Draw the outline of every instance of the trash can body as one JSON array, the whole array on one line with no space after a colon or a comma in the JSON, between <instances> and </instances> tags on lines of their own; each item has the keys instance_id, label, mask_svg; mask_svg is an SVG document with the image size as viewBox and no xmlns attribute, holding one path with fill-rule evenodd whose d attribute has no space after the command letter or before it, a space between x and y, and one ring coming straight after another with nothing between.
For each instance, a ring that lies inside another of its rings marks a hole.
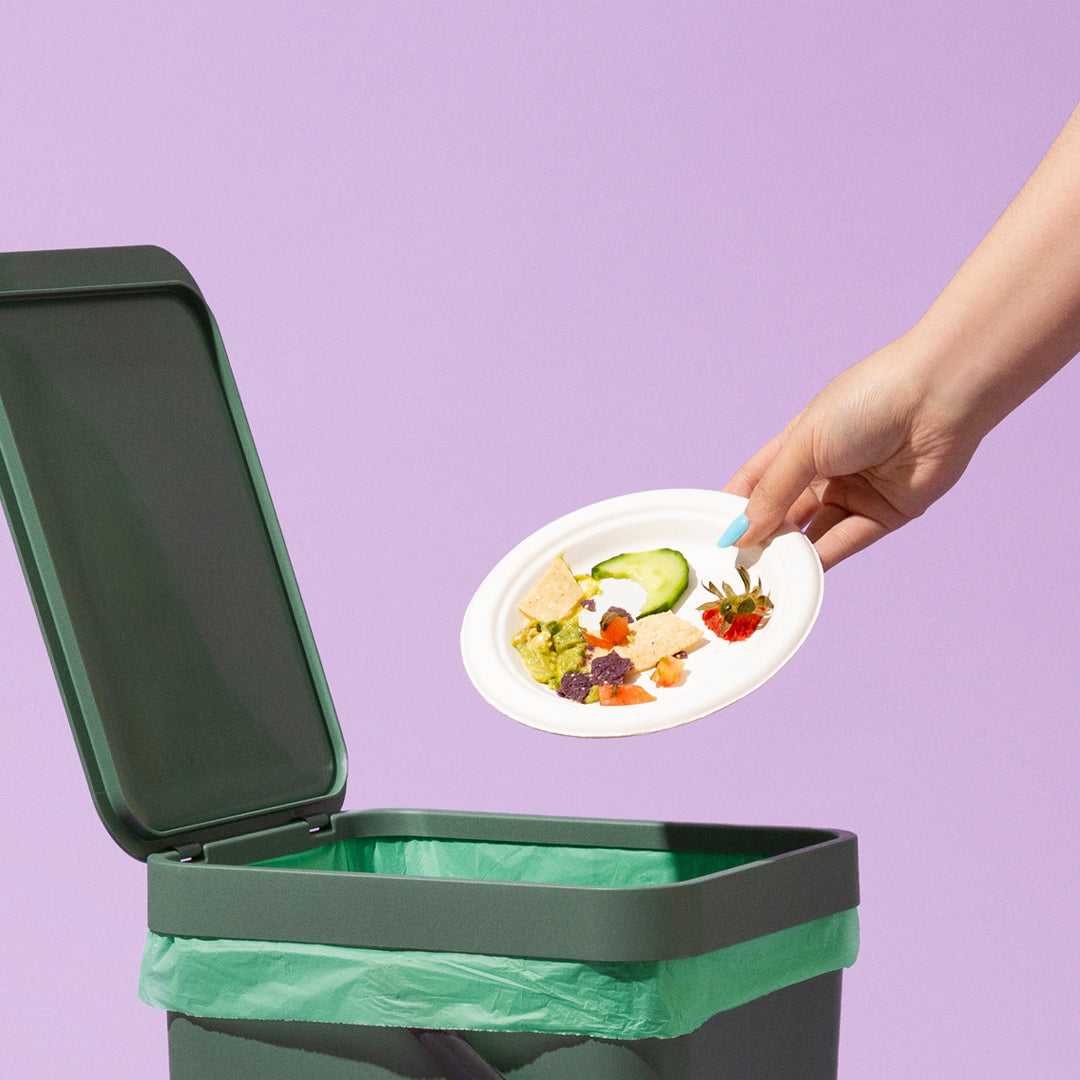
<instances>
[{"instance_id":1,"label":"trash can body","mask_svg":"<svg viewBox=\"0 0 1080 1080\"><path fill-rule=\"evenodd\" d=\"M836 1080L842 972L838 970L776 991L741 1006L715 1015L696 1031L671 1039L615 1040L527 1033L471 1032L466 1037L488 1063L512 1080L824 1080ZM170 1080L264 1080L268 1077L288 1077L300 1080L374 1080L443 1078L447 1074L407 1029L302 1022L225 1020L168 1013Z\"/></svg>"},{"instance_id":2,"label":"trash can body","mask_svg":"<svg viewBox=\"0 0 1080 1080\"><path fill-rule=\"evenodd\" d=\"M226 1075L241 1057L298 1077L340 1076L345 1063L371 1077L446 1075L411 1029L457 1030L499 1073L524 1078L741 1077L836 1077L842 971L857 951L858 878L855 836L843 831L406 810L336 813L320 828L306 822L207 844L195 861L167 852L148 859L150 937L167 943L159 952L148 947L141 996L168 1013L172 1078ZM307 975L307 948L356 968L357 979ZM403 956L407 968L368 980L362 967ZM392 1005L370 1004L388 982L395 988ZM293 983L275 983L287 966Z\"/></svg>"},{"instance_id":3,"label":"trash can body","mask_svg":"<svg viewBox=\"0 0 1080 1080\"><path fill-rule=\"evenodd\" d=\"M139 993L167 1013L172 1079L456 1077L439 1055L463 1037L497 1074L530 1079L835 1077L841 973L857 952L858 879L855 836L836 830L638 822L415 810L343 810L347 768L344 742L218 327L195 281L175 257L157 247L0 254L0 492L96 808L118 845L148 865L148 941Z\"/></svg>"}]
</instances>

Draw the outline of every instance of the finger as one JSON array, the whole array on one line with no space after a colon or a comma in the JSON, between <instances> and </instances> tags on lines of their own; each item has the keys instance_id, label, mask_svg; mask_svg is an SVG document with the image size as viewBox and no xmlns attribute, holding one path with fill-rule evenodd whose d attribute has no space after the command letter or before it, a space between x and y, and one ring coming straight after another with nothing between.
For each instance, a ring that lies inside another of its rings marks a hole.
<instances>
[{"instance_id":1,"label":"finger","mask_svg":"<svg viewBox=\"0 0 1080 1080\"><path fill-rule=\"evenodd\" d=\"M748 497L776 456L805 412L805 407L791 419L781 432L776 435L739 468L722 490L726 492Z\"/></svg>"},{"instance_id":2,"label":"finger","mask_svg":"<svg viewBox=\"0 0 1080 1080\"><path fill-rule=\"evenodd\" d=\"M805 422L797 422L792 427L754 487L745 510L749 525L738 545L744 547L759 543L772 536L783 523L788 513L816 476L816 464L814 458L811 430Z\"/></svg>"},{"instance_id":3,"label":"finger","mask_svg":"<svg viewBox=\"0 0 1080 1080\"><path fill-rule=\"evenodd\" d=\"M847 518L853 516L852 511L841 505L833 503L819 503L817 511L806 523L804 530L805 534L810 541L815 543L831 530Z\"/></svg>"},{"instance_id":4,"label":"finger","mask_svg":"<svg viewBox=\"0 0 1080 1080\"><path fill-rule=\"evenodd\" d=\"M750 496L762 475L775 458L788 433L786 430L772 439L741 466L731 478L722 490L746 498Z\"/></svg>"},{"instance_id":5,"label":"finger","mask_svg":"<svg viewBox=\"0 0 1080 1080\"><path fill-rule=\"evenodd\" d=\"M814 544L824 569L828 570L843 560L874 543L890 531L886 525L875 519L856 514L847 514L841 511L843 516L836 520L815 540ZM831 511L840 511L839 507L831 507Z\"/></svg>"},{"instance_id":6,"label":"finger","mask_svg":"<svg viewBox=\"0 0 1080 1080\"><path fill-rule=\"evenodd\" d=\"M822 502L813 485L810 485L796 500L786 515L786 520L801 531L806 529L822 510Z\"/></svg>"}]
</instances>

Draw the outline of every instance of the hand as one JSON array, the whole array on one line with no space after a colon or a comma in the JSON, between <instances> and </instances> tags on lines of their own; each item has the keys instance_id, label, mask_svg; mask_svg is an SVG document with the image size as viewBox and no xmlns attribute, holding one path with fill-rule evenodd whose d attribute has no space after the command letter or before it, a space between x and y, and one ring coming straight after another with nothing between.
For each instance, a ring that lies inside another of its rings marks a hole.
<instances>
[{"instance_id":1,"label":"hand","mask_svg":"<svg viewBox=\"0 0 1080 1080\"><path fill-rule=\"evenodd\" d=\"M748 527L738 542L741 547L765 542L786 522L807 532L827 569L922 513L958 480L984 435L1080 351L1080 105L1019 194L912 330L838 376L775 438L749 460L724 489L748 498Z\"/></svg>"},{"instance_id":2,"label":"hand","mask_svg":"<svg viewBox=\"0 0 1080 1080\"><path fill-rule=\"evenodd\" d=\"M956 483L989 426L961 398L954 402L946 380L934 380L938 368L911 334L876 352L835 378L773 439L738 470L724 490L749 498L746 514L750 523L737 545L744 547L765 542L786 523L807 532L826 569L918 516Z\"/></svg>"}]
</instances>

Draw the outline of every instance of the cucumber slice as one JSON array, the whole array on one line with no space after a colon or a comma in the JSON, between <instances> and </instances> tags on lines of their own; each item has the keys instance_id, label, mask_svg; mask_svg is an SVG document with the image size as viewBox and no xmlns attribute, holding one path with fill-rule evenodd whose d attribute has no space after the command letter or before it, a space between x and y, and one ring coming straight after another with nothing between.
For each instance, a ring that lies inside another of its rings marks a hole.
<instances>
[{"instance_id":1,"label":"cucumber slice","mask_svg":"<svg viewBox=\"0 0 1080 1080\"><path fill-rule=\"evenodd\" d=\"M606 560L593 567L591 575L595 579L614 578L633 580L644 588L647 594L638 618L670 609L676 604L686 589L689 581L689 565L681 552L668 548L647 551L624 553Z\"/></svg>"}]
</instances>

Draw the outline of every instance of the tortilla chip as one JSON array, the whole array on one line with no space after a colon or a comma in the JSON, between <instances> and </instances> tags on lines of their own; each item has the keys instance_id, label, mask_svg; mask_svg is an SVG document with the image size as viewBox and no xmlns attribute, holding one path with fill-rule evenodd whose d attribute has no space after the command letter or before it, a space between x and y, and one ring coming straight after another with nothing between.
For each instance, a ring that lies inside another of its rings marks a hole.
<instances>
[{"instance_id":1,"label":"tortilla chip","mask_svg":"<svg viewBox=\"0 0 1080 1080\"><path fill-rule=\"evenodd\" d=\"M584 592L565 561L560 557L552 562L544 574L535 585L526 599L519 606L519 611L528 618L542 623L562 620L570 616L584 596Z\"/></svg>"},{"instance_id":2,"label":"tortilla chip","mask_svg":"<svg viewBox=\"0 0 1080 1080\"><path fill-rule=\"evenodd\" d=\"M690 649L702 639L703 633L699 627L669 611L665 611L639 619L631 624L632 637L629 643L615 648L615 652L630 659L636 671L644 671L654 666L663 656L670 656Z\"/></svg>"}]
</instances>

